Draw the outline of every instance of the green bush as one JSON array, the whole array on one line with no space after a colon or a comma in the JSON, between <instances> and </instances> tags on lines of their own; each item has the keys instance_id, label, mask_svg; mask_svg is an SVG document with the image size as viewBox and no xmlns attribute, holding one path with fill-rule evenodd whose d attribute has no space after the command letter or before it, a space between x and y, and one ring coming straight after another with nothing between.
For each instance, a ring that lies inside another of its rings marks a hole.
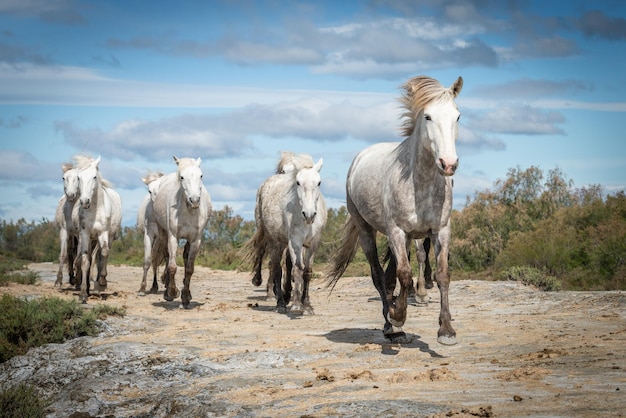
<instances>
[{"instance_id":1,"label":"green bush","mask_svg":"<svg viewBox=\"0 0 626 418\"><path fill-rule=\"evenodd\" d=\"M44 417L47 400L41 398L32 387L23 383L18 385L9 387L3 387L0 391L0 418L12 418L16 417L25 418L35 418Z\"/></svg>"},{"instance_id":2,"label":"green bush","mask_svg":"<svg viewBox=\"0 0 626 418\"><path fill-rule=\"evenodd\" d=\"M533 267L525 266L515 266L507 269L501 273L501 279L506 280L518 281L527 285L531 285L545 291L557 291L561 290L561 284L558 279L552 276L548 275L546 271L543 271Z\"/></svg>"},{"instance_id":3,"label":"green bush","mask_svg":"<svg viewBox=\"0 0 626 418\"><path fill-rule=\"evenodd\" d=\"M98 331L97 320L110 315L124 315L123 309L104 305L97 305L92 309L86 310L75 300L66 300L54 297L46 297L29 300L18 298L5 293L0 299L0 364L15 356L26 353L28 349L50 343L60 343L68 339L88 335L96 335Z\"/></svg>"}]
</instances>

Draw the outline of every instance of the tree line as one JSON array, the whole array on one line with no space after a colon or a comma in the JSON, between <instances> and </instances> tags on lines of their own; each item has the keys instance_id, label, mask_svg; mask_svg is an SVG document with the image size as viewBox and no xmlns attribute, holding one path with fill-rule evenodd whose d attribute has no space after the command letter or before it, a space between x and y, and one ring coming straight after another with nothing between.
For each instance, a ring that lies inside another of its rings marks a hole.
<instances>
[{"instance_id":1,"label":"tree line","mask_svg":"<svg viewBox=\"0 0 626 418\"><path fill-rule=\"evenodd\" d=\"M515 168L509 170L505 179L496 180L492 189L476 192L472 198L468 196L462 209L452 211L452 236L450 260L450 268L464 277L492 275L497 276L508 269L517 267L532 268L559 281L564 289L586 289L595 290L626 289L626 196L623 191L605 197L600 185L577 189L558 168L545 173L536 166L527 169ZM214 210L204 233L204 245L195 263L217 269L236 269L245 270L250 267L241 264L239 249L255 232L255 223L244 219L227 206L219 210ZM58 232L55 223L44 218L38 222L0 220L0 257L37 262L58 262ZM113 242L109 261L114 264L143 265L143 232L134 227L124 227L118 239ZM317 273L321 272L340 243L341 230L348 214L345 207L329 209L321 246L316 255ZM360 250L346 274L369 275L369 266ZM384 247L384 237L380 236L380 247Z\"/></svg>"}]
</instances>

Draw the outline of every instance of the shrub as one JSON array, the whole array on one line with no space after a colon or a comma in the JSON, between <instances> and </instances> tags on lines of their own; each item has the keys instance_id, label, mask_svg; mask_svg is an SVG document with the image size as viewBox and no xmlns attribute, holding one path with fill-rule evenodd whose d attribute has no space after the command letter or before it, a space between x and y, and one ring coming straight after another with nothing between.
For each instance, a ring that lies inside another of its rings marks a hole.
<instances>
[{"instance_id":1,"label":"shrub","mask_svg":"<svg viewBox=\"0 0 626 418\"><path fill-rule=\"evenodd\" d=\"M124 315L123 309L104 305L96 305L92 310L84 310L76 300L65 300L54 297L46 297L30 300L21 299L5 293L0 299L0 364L15 356L26 353L28 349L50 343L60 343L68 339L88 335L96 335L98 331L97 320L110 315Z\"/></svg>"},{"instance_id":2,"label":"shrub","mask_svg":"<svg viewBox=\"0 0 626 418\"><path fill-rule=\"evenodd\" d=\"M502 279L505 280L519 281L527 285L531 285L545 291L557 291L561 290L561 283L555 277L548 275L545 270L540 270L536 268L527 266L516 266L504 270L501 274Z\"/></svg>"},{"instance_id":3,"label":"shrub","mask_svg":"<svg viewBox=\"0 0 626 418\"><path fill-rule=\"evenodd\" d=\"M32 418L45 417L45 410L47 401L41 398L32 387L23 383L18 385L6 388L2 388L0 392L0 418L11 418L15 417Z\"/></svg>"}]
</instances>

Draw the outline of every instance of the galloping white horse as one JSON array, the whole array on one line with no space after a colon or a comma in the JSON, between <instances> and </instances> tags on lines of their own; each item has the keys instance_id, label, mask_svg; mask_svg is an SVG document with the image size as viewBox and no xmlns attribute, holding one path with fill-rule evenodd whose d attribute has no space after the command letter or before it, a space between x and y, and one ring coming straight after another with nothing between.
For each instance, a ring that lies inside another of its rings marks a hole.
<instances>
[{"instance_id":1,"label":"galloping white horse","mask_svg":"<svg viewBox=\"0 0 626 418\"><path fill-rule=\"evenodd\" d=\"M440 306L438 342L450 345L456 343L456 333L451 325L448 297L449 282L448 261L450 234L450 217L452 206L452 187L451 178L459 164L456 147L460 114L454 100L461 91L463 82L460 76L450 88L445 88L437 81L429 77L421 76L409 80L404 86L404 94L401 100L405 109L403 131L406 138L402 143L381 143L370 146L356 156L349 170L346 183L347 206L350 216L345 226L343 244L335 255L329 276L333 286L341 276L354 255L359 241L370 264L373 282L383 301L384 333L390 339L404 339L404 333L401 328L406 321L407 299L412 280L407 250L412 240L430 237L435 246L437 269L435 277L440 291ZM383 271L378 259L375 237L377 231L386 234L393 256L387 271ZM393 296L396 274L401 286L400 295Z\"/></svg>"},{"instance_id":2,"label":"galloping white horse","mask_svg":"<svg viewBox=\"0 0 626 418\"><path fill-rule=\"evenodd\" d=\"M289 296L283 292L281 259L287 247L286 259L288 274L293 280L293 296L291 300L290 312L295 314L314 313L309 298L309 285L312 274L312 266L314 255L321 242L321 234L327 218L326 206L320 190L321 178L319 173L323 164L322 158L315 165L310 156L290 153L282 153L280 166L284 173L275 174L267 179L258 189L255 216L257 227L255 234L244 246L248 259L254 259L255 271L260 271L263 255L267 252L270 257L268 282L272 282L277 302L277 312L285 314ZM286 282L285 289L290 286Z\"/></svg>"},{"instance_id":3,"label":"galloping white horse","mask_svg":"<svg viewBox=\"0 0 626 418\"><path fill-rule=\"evenodd\" d=\"M81 285L80 299L82 303L86 303L88 298L90 283L89 276L93 251L97 251L97 260L98 276L94 284L94 291L99 292L106 289L107 264L111 241L116 238L121 226L122 214L121 198L107 181L103 179L99 170L100 157L94 160L90 158L76 157L80 162L78 166L79 171L78 175L80 191L79 204L79 222L80 226L79 241L79 255L81 259L82 280Z\"/></svg>"},{"instance_id":4,"label":"galloping white horse","mask_svg":"<svg viewBox=\"0 0 626 418\"><path fill-rule=\"evenodd\" d=\"M137 220L137 225L140 230L143 230L144 236L144 254L143 275L141 285L138 294L142 296L146 294L147 278L148 269L152 266L153 272L153 283L149 293L158 293L158 284L157 280L158 268L162 257L153 257L153 248L158 236L158 228L154 213L154 201L164 174L160 172L152 172L141 179L148 187L148 193L145 197L138 211Z\"/></svg>"},{"instance_id":5,"label":"galloping white horse","mask_svg":"<svg viewBox=\"0 0 626 418\"><path fill-rule=\"evenodd\" d=\"M178 170L161 178L159 189L154 202L154 214L159 230L158 237L153 256L158 256L167 250L166 284L166 289L164 293L164 300L172 301L180 295L175 283L176 266L176 256L179 240L185 238L186 242L183 253L185 273L181 298L184 309L188 308L191 299L190 286L191 277L194 271L194 263L202 242L203 232L209 219L211 211L211 199L202 181L202 172L200 168L201 159L183 158L179 159L174 155Z\"/></svg>"},{"instance_id":6,"label":"galloping white horse","mask_svg":"<svg viewBox=\"0 0 626 418\"><path fill-rule=\"evenodd\" d=\"M76 282L74 263L76 257L78 242L78 233L79 229L78 220L78 205L76 205L79 192L78 171L71 163L62 163L64 190L64 195L60 198L55 215L55 222L59 230L60 251L59 260L59 267L56 280L54 286L61 286L62 282L64 265L68 266L69 284L78 286L80 282Z\"/></svg>"}]
</instances>

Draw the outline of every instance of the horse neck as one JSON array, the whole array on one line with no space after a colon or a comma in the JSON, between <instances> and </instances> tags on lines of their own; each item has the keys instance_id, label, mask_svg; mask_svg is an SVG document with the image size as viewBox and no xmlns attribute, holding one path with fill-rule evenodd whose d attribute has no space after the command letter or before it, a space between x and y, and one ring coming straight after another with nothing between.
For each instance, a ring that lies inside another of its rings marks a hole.
<instances>
[{"instance_id":1,"label":"horse neck","mask_svg":"<svg viewBox=\"0 0 626 418\"><path fill-rule=\"evenodd\" d=\"M408 145L410 148L408 153L411 157L410 166L411 176L415 191L416 202L431 201L434 190L445 187L446 181L437 168L435 157L429 147L426 143L427 139L422 137L420 126L417 126L408 141Z\"/></svg>"},{"instance_id":2,"label":"horse neck","mask_svg":"<svg viewBox=\"0 0 626 418\"><path fill-rule=\"evenodd\" d=\"M91 199L92 201L92 207L97 208L99 202L103 201L104 199L104 187L102 181L102 179L98 176L96 181L96 185L94 189L94 192Z\"/></svg>"}]
</instances>

